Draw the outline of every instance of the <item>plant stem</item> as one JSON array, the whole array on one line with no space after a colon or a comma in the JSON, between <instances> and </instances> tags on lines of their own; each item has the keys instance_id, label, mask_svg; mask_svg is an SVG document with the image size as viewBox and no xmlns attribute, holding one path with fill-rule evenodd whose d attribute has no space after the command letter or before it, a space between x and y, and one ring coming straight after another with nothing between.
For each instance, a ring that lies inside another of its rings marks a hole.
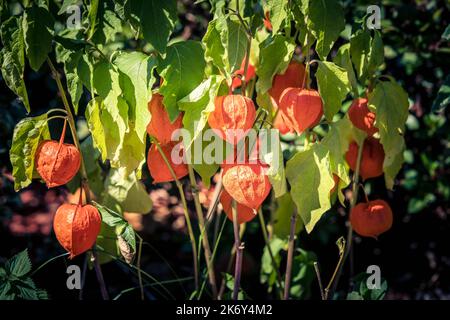
<instances>
[{"instance_id":1,"label":"plant stem","mask_svg":"<svg viewBox=\"0 0 450 320\"><path fill-rule=\"evenodd\" d=\"M143 241L142 237L136 234L138 236L139 242L138 253L137 262L138 274L138 278L140 290L141 299L143 302L145 298L144 293L144 289L141 271L141 258Z\"/></svg>"},{"instance_id":2,"label":"plant stem","mask_svg":"<svg viewBox=\"0 0 450 320\"><path fill-rule=\"evenodd\" d=\"M212 216L216 209L219 201L223 186L222 181L222 177L223 169L221 169L219 173L219 179L216 184L212 199L210 203L206 217L208 221L212 219Z\"/></svg>"},{"instance_id":3,"label":"plant stem","mask_svg":"<svg viewBox=\"0 0 450 320\"><path fill-rule=\"evenodd\" d=\"M196 291L199 289L199 279L198 268L197 255L198 257L197 251L196 242L188 210L187 203L184 192L183 187L181 183L177 177L171 165L163 151L157 141L153 140L153 142L156 146L158 150L170 172L174 180L179 191L182 202L188 232L190 239L193 255L194 279Z\"/></svg>"},{"instance_id":4,"label":"plant stem","mask_svg":"<svg viewBox=\"0 0 450 320\"><path fill-rule=\"evenodd\" d=\"M272 249L271 249L268 235L264 218L261 208L258 211L259 220L261 225L261 228L266 245L267 248L271 259L272 265L272 266L276 272L277 278L277 285L279 289L280 297L282 300L283 298L282 292L283 288L282 283L282 278L279 270L279 266L277 266L273 253Z\"/></svg>"},{"instance_id":5,"label":"plant stem","mask_svg":"<svg viewBox=\"0 0 450 320\"><path fill-rule=\"evenodd\" d=\"M320 270L318 264L318 262L314 262L314 267L315 271L318 281L321 297L322 300L326 300L325 295L321 278Z\"/></svg>"},{"instance_id":6,"label":"plant stem","mask_svg":"<svg viewBox=\"0 0 450 320\"><path fill-rule=\"evenodd\" d=\"M288 250L287 263L286 268L285 281L284 296L284 300L288 300L289 299L289 295L291 280L292 269L293 259L294 250L295 242L294 244L295 238L295 229L296 225L297 213L294 211L291 217L290 232Z\"/></svg>"},{"instance_id":7,"label":"plant stem","mask_svg":"<svg viewBox=\"0 0 450 320\"><path fill-rule=\"evenodd\" d=\"M242 266L242 258L244 247L244 243L241 244L239 232L239 225L237 219L237 205L235 200L232 200L232 205L233 225L235 242L236 258L235 264L234 283L232 299L237 301L240 285Z\"/></svg>"},{"instance_id":8,"label":"plant stem","mask_svg":"<svg viewBox=\"0 0 450 320\"><path fill-rule=\"evenodd\" d=\"M241 78L242 84L242 92L245 96L246 92L246 82L248 81L247 78L247 74L249 63L249 59L250 55L251 47L252 36L249 34L248 36L246 53L244 65L244 70L242 80Z\"/></svg>"},{"instance_id":9,"label":"plant stem","mask_svg":"<svg viewBox=\"0 0 450 320\"><path fill-rule=\"evenodd\" d=\"M66 111L69 125L76 148L81 152L81 148L79 140L77 135L75 121L64 89L58 72L53 64L49 58L47 58L47 62L52 72L62 99L64 107ZM109 298L108 294L101 269L96 252L94 243L92 250L94 261L94 265L98 281L99 281L103 298L104 300L108 300ZM91 202L90 191L87 172L86 169L83 156L81 154L81 163L80 167L81 177L82 186L85 191L86 203L88 204ZM80 190L81 194L84 190Z\"/></svg>"},{"instance_id":10,"label":"plant stem","mask_svg":"<svg viewBox=\"0 0 450 320\"><path fill-rule=\"evenodd\" d=\"M232 269L236 254L236 248L234 244L231 248L230 257L226 270L227 273L231 273L231 269ZM223 278L221 284L219 292L218 300L221 300L221 296L222 297L226 287L225 278ZM239 237L242 241L243 234L245 233L245 228L246 224L245 223L240 226L239 235Z\"/></svg>"},{"instance_id":11,"label":"plant stem","mask_svg":"<svg viewBox=\"0 0 450 320\"><path fill-rule=\"evenodd\" d=\"M47 60L48 64L52 72L62 99L63 104L66 112L69 123L69 125L74 142L74 143L77 148L81 153L81 146L77 135L75 121L64 89L62 83L60 79L60 75L51 61L49 57ZM90 192L87 173L85 165L83 156L81 156L81 163L80 168L82 179L82 184L86 194L86 202L89 203L91 202L90 196Z\"/></svg>"},{"instance_id":12,"label":"plant stem","mask_svg":"<svg viewBox=\"0 0 450 320\"><path fill-rule=\"evenodd\" d=\"M107 290L106 287L102 272L99 261L98 260L98 256L96 251L96 247L95 244L92 248L92 254L94 267L101 292L103 300L109 300L109 295Z\"/></svg>"},{"instance_id":13,"label":"plant stem","mask_svg":"<svg viewBox=\"0 0 450 320\"><path fill-rule=\"evenodd\" d=\"M209 240L207 230L205 226L205 221L198 193L198 186L196 181L194 172L191 164L188 164L188 168L190 181L194 198L194 202L199 223L204 251L205 259L206 261L209 280L211 286L213 297L213 299L216 299L218 294L217 287L216 278L214 270L214 267L211 262L211 252Z\"/></svg>"},{"instance_id":14,"label":"plant stem","mask_svg":"<svg viewBox=\"0 0 450 320\"><path fill-rule=\"evenodd\" d=\"M352 245L353 231L352 226L348 220L348 230L346 242L345 250L339 261L336 271L335 275L330 282L327 288L329 288L329 294L327 294L327 298L332 297L337 287L337 285L342 274L344 264L346 259L349 254ZM358 148L357 161L355 170L353 178L353 184L352 189L353 189L350 209L349 214L356 204L358 196L359 174L363 148L365 140L363 140Z\"/></svg>"}]
</instances>

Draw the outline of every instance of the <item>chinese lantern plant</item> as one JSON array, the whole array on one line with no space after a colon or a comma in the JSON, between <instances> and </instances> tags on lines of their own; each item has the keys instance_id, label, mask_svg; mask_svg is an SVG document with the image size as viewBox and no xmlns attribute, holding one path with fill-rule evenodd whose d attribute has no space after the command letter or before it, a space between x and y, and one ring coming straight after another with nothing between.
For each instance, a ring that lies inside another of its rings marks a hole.
<instances>
[{"instance_id":1,"label":"chinese lantern plant","mask_svg":"<svg viewBox=\"0 0 450 320\"><path fill-rule=\"evenodd\" d=\"M376 237L390 228L393 217L388 205L382 199L356 204L359 179L383 179L391 190L403 162L405 121L408 115L408 101L406 93L392 78L379 75L384 65L383 46L379 30L367 30L363 24L352 29L349 41L339 38L345 28L344 9L338 0L310 1L306 7L298 1L260 1L254 2L228 1L214 7L212 18L201 41L180 37L176 1L155 1L145 10L129 1L124 5L102 1L102 14L94 14L92 5L81 14L83 28L79 30L54 30L55 18L47 7L37 2L29 2L18 12L2 11L1 31L3 64L2 79L19 96L28 112L38 110L29 102L24 71L29 67L36 72L45 72L44 64L48 65L55 79L64 109L60 109L71 128L74 145L64 143L65 128L59 141L51 141L47 124L48 114L26 118L16 125L10 152L16 191L26 187L32 182L35 168L48 187L64 187L78 172L84 189L91 183L101 216L91 204L64 204L57 211L54 223L56 237L72 257L83 253L96 243L108 239L107 226L113 239L114 252L125 252L128 263L136 250L135 235L130 225L125 234L115 231L115 221L123 227L126 223L121 215L126 205L124 199L138 194L136 204L150 200L141 180L142 167L147 166L154 183L172 182L178 187L192 249L192 281L185 285L195 291L191 298L200 299L206 291L214 300L220 295L214 274L216 265L208 243L209 239L205 216L198 199L195 171L209 184L209 179L220 170L222 186L208 210L211 218L219 201L234 227L236 252L233 299L239 294L243 246L240 241L239 224L253 220L257 210L268 213L263 203L273 201L288 193L295 210L290 210L291 228L282 233L290 236L279 240L286 244L270 262L275 271L280 272L280 261L286 261L286 271L282 281L278 275L277 293L289 300L295 290L291 290L292 264L300 250L295 250L295 221L300 218L306 233L312 233L337 196L342 205L351 200L345 210L355 232L363 236ZM273 128L293 134L275 142L274 150L280 150L279 157L273 152L263 163L249 159L241 163L190 164L183 161L184 153L195 153L191 147L210 128L223 140L235 146L254 128L259 138L262 130ZM86 118L89 151L82 149L77 133L77 117ZM183 129L192 137L179 143L170 140L177 129ZM200 264L205 264L209 285L207 290L202 289ZM206 259L199 259L196 242L200 237L194 230L200 233ZM185 183L191 184L193 206L189 206L185 191ZM113 216L102 203L115 204L117 211ZM192 225L189 217L194 207L199 225ZM342 104L352 101L346 115ZM65 81L61 82L59 70L65 70ZM140 279L141 297L145 286ZM87 106L77 107L89 98ZM287 246L287 259L281 253ZM267 240L266 247L269 252L271 245ZM147 151L149 136L152 144ZM339 280L340 270L334 279Z\"/></svg>"}]
</instances>

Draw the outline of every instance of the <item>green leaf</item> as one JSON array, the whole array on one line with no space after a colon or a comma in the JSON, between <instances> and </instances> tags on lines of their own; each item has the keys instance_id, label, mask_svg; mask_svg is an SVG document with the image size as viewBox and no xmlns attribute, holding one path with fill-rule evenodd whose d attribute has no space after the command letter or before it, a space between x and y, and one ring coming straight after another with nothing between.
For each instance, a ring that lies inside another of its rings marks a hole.
<instances>
[{"instance_id":1,"label":"green leaf","mask_svg":"<svg viewBox=\"0 0 450 320\"><path fill-rule=\"evenodd\" d=\"M10 274L11 274L17 277L22 277L29 273L30 272L32 267L31 262L28 255L28 251L29 250L25 249L14 256L8 260L5 264L5 269L9 275Z\"/></svg>"},{"instance_id":2,"label":"green leaf","mask_svg":"<svg viewBox=\"0 0 450 320\"><path fill-rule=\"evenodd\" d=\"M208 116L215 108L214 102L216 95L218 97L221 86L224 83L225 77L218 75L211 76L200 84L186 96L181 99L178 103L179 109L184 112L183 121L183 127L188 130L191 136L191 140L185 144L186 150L189 150L192 144L202 133L207 123Z\"/></svg>"},{"instance_id":3,"label":"green leaf","mask_svg":"<svg viewBox=\"0 0 450 320\"><path fill-rule=\"evenodd\" d=\"M348 166L345 160L345 155L352 140L360 141L355 135L357 134L348 117L344 117L338 121L333 123L332 124L329 131L320 143L322 145L330 151L330 164L332 173L339 177L339 181L338 190L341 191L337 194L342 205L344 205L345 198L342 192L342 190L350 184L350 179L348 173Z\"/></svg>"},{"instance_id":4,"label":"green leaf","mask_svg":"<svg viewBox=\"0 0 450 320\"><path fill-rule=\"evenodd\" d=\"M256 89L259 95L268 91L272 86L273 77L278 73L284 73L290 62L295 48L295 44L292 40L280 35L275 35L274 37L268 38L260 44L260 60L257 69L258 80L256 84Z\"/></svg>"},{"instance_id":5,"label":"green leaf","mask_svg":"<svg viewBox=\"0 0 450 320\"><path fill-rule=\"evenodd\" d=\"M97 26L97 14L99 6L99 0L92 0L90 3L88 13L89 27L87 31L88 31L88 39L92 38L96 30Z\"/></svg>"},{"instance_id":6,"label":"green leaf","mask_svg":"<svg viewBox=\"0 0 450 320\"><path fill-rule=\"evenodd\" d=\"M356 294L350 298L356 297L356 300L382 300L386 293L388 289L388 284L385 279L381 279L381 283L379 288L369 289L367 285L367 281L370 275L369 273L363 272L354 277L353 281L354 283L354 287L356 291L351 292ZM359 297L356 295L358 293Z\"/></svg>"},{"instance_id":7,"label":"green leaf","mask_svg":"<svg viewBox=\"0 0 450 320\"><path fill-rule=\"evenodd\" d=\"M338 49L336 56L333 58L333 62L340 67L345 69L347 73L349 82L353 91L357 96L358 92L358 86L355 73L353 67L350 55L350 44L348 43L343 45Z\"/></svg>"},{"instance_id":8,"label":"green leaf","mask_svg":"<svg viewBox=\"0 0 450 320\"><path fill-rule=\"evenodd\" d=\"M363 82L375 72L378 67L384 62L384 53L383 44L380 35L376 30L374 33L374 37L371 36L370 30L364 29L360 29L354 34L350 40L350 56L357 72L358 78Z\"/></svg>"},{"instance_id":9,"label":"green leaf","mask_svg":"<svg viewBox=\"0 0 450 320\"><path fill-rule=\"evenodd\" d=\"M360 29L351 37L350 42L350 52L351 58L356 70L358 77L363 82L367 75L367 71L369 60L371 39L370 30Z\"/></svg>"},{"instance_id":10,"label":"green leaf","mask_svg":"<svg viewBox=\"0 0 450 320\"><path fill-rule=\"evenodd\" d=\"M105 5L101 5L98 9L94 32L89 38L93 42L99 45L99 46L103 46L108 43L115 40L116 34L122 32L122 24L120 19L115 12L105 8L106 4Z\"/></svg>"},{"instance_id":11,"label":"green leaf","mask_svg":"<svg viewBox=\"0 0 450 320\"><path fill-rule=\"evenodd\" d=\"M25 46L21 18L11 17L2 24L0 31L3 47L1 51L2 61L2 75L8 87L16 94L20 97L27 111L30 112L30 108L27 91L23 77L25 62Z\"/></svg>"},{"instance_id":12,"label":"green leaf","mask_svg":"<svg viewBox=\"0 0 450 320\"><path fill-rule=\"evenodd\" d=\"M375 112L376 116L375 126L379 129L380 141L383 146L385 157L383 165L383 169L385 174L385 179L387 188L392 189L394 184L394 178L400 169L403 162L403 152L405 148L405 144L403 136L405 131L405 125L408 115L408 109L409 105L407 93L396 83L392 80L387 81L378 81L374 89L368 96L368 106L371 111Z\"/></svg>"},{"instance_id":13,"label":"green leaf","mask_svg":"<svg viewBox=\"0 0 450 320\"><path fill-rule=\"evenodd\" d=\"M290 233L290 229L292 213L295 211L295 204L293 201L290 193L286 193L277 199L277 209L272 212L271 218L273 229L273 234L277 237L284 240L288 239ZM297 218L296 221L296 227L295 231L297 235L303 228L303 224L302 220Z\"/></svg>"},{"instance_id":14,"label":"green leaf","mask_svg":"<svg viewBox=\"0 0 450 320\"><path fill-rule=\"evenodd\" d=\"M203 135L199 135L196 141L192 142L193 147L189 149L191 153L190 163L192 164L193 168L201 177L202 181L206 188L210 187L211 178L217 171L219 167L218 162L214 161L205 161L204 151L209 150L206 148L213 148L217 146L216 144L217 140L207 141L207 139L203 139ZM225 143L221 143L221 147L222 145Z\"/></svg>"},{"instance_id":15,"label":"green leaf","mask_svg":"<svg viewBox=\"0 0 450 320\"><path fill-rule=\"evenodd\" d=\"M156 61L154 58L139 52L132 52L130 53L121 53L114 61L114 63L123 74L127 76L132 86L132 99L128 100L128 104L132 107L133 112L132 116L129 116L129 120L133 123L138 136L143 143L145 143L146 132L146 128L150 120L150 114L148 110L148 102L150 101L152 93L151 89L155 79L152 74L154 69L156 66Z\"/></svg>"},{"instance_id":16,"label":"green leaf","mask_svg":"<svg viewBox=\"0 0 450 320\"><path fill-rule=\"evenodd\" d=\"M25 118L16 125L13 136L12 145L10 151L10 159L12 164L15 189L17 191L27 186L31 183L33 177L35 154L37 148L40 142L45 139L50 139L47 123L47 115L45 114L40 116L32 118Z\"/></svg>"},{"instance_id":17,"label":"green leaf","mask_svg":"<svg viewBox=\"0 0 450 320\"><path fill-rule=\"evenodd\" d=\"M304 250L300 248L296 250L296 254L293 260L292 281L290 292L291 296L300 299L306 299L310 297L311 293L311 286L314 281L317 281L314 264L317 260L317 256L312 252Z\"/></svg>"},{"instance_id":18,"label":"green leaf","mask_svg":"<svg viewBox=\"0 0 450 320\"><path fill-rule=\"evenodd\" d=\"M80 147L84 162L89 183L89 187L96 197L99 198L104 188L104 176L102 167L99 164L101 157L100 151L94 147L92 135L90 135L82 142ZM67 184L67 186L70 192L73 193L79 188L81 181L81 175L79 174Z\"/></svg>"},{"instance_id":19,"label":"green leaf","mask_svg":"<svg viewBox=\"0 0 450 320\"><path fill-rule=\"evenodd\" d=\"M441 86L435 99L432 106L432 111L437 112L439 112L445 109L450 103L450 75L447 75L446 79L445 79L443 84Z\"/></svg>"},{"instance_id":20,"label":"green leaf","mask_svg":"<svg viewBox=\"0 0 450 320\"><path fill-rule=\"evenodd\" d=\"M173 121L178 117L179 111L176 103L182 98L186 96L202 82L204 75L205 64L204 55L204 51L200 42L196 41L182 41L170 45L167 49L167 53L165 59L159 62L157 71L164 80L158 92L164 96L163 102L169 115L170 120Z\"/></svg>"},{"instance_id":21,"label":"green leaf","mask_svg":"<svg viewBox=\"0 0 450 320\"><path fill-rule=\"evenodd\" d=\"M345 26L344 14L343 9L337 0L319 0L315 1L310 1L308 9L307 20L308 18L307 24L308 28L315 37L317 39L316 50L321 60L326 60L327 56L331 49L334 43L338 38L342 30L344 30Z\"/></svg>"},{"instance_id":22,"label":"green leaf","mask_svg":"<svg viewBox=\"0 0 450 320\"><path fill-rule=\"evenodd\" d=\"M125 5L125 16L127 16L135 27L140 26L145 39L158 51L164 54L166 51L167 44L170 36L174 29L177 19L177 5L175 0L167 0L163 1L157 0L128 0Z\"/></svg>"},{"instance_id":23,"label":"green leaf","mask_svg":"<svg viewBox=\"0 0 450 320\"><path fill-rule=\"evenodd\" d=\"M77 5L81 2L78 0L64 0L61 6L59 12L58 10L58 15L61 15L67 12L68 7L72 6L73 5Z\"/></svg>"},{"instance_id":24,"label":"green leaf","mask_svg":"<svg viewBox=\"0 0 450 320\"><path fill-rule=\"evenodd\" d=\"M240 68L246 54L248 38L245 29L239 21L232 20L228 17L222 16L208 23L208 29L202 41L205 45L205 60L212 63L228 77L230 77L234 72Z\"/></svg>"},{"instance_id":25,"label":"green leaf","mask_svg":"<svg viewBox=\"0 0 450 320\"><path fill-rule=\"evenodd\" d=\"M267 244L264 248L263 253L261 260L261 268L260 279L261 283L267 283L269 286L269 291L271 291L272 286L275 284L277 275L275 270L273 264ZM281 257L280 252L286 248L287 242L275 236L269 240L269 245L272 253L274 257L275 263L277 267L281 264Z\"/></svg>"},{"instance_id":26,"label":"green leaf","mask_svg":"<svg viewBox=\"0 0 450 320\"><path fill-rule=\"evenodd\" d=\"M102 222L103 222L108 225L108 226L113 227L126 223L126 220L118 213L106 207L101 205L98 203L94 202L94 204L100 213L102 218Z\"/></svg>"},{"instance_id":27,"label":"green leaf","mask_svg":"<svg viewBox=\"0 0 450 320\"><path fill-rule=\"evenodd\" d=\"M134 172L127 176L123 169L111 169L105 183L105 187L103 199L112 197L121 207L123 211L130 212L143 213L141 214L149 213L152 207L152 202L143 184L137 178Z\"/></svg>"},{"instance_id":28,"label":"green leaf","mask_svg":"<svg viewBox=\"0 0 450 320\"><path fill-rule=\"evenodd\" d=\"M223 58L226 63L227 68L225 69L230 73L228 74L232 74L239 69L244 59L247 47L248 38L244 28L240 22L228 19L226 22L226 30L220 29L221 39L222 43L225 48L225 54Z\"/></svg>"},{"instance_id":29,"label":"green leaf","mask_svg":"<svg viewBox=\"0 0 450 320\"><path fill-rule=\"evenodd\" d=\"M53 29L54 19L47 9L34 5L33 6L26 8L23 18L23 29L25 38L26 52L30 65L33 70L38 71L42 64L43 64L52 48Z\"/></svg>"},{"instance_id":30,"label":"green leaf","mask_svg":"<svg viewBox=\"0 0 450 320\"><path fill-rule=\"evenodd\" d=\"M318 61L318 69L316 75L320 94L324 104L324 113L327 120L332 121L333 117L340 109L342 105L342 102L350 91L351 90L347 72L346 70L331 62L323 61Z\"/></svg>"},{"instance_id":31,"label":"green leaf","mask_svg":"<svg viewBox=\"0 0 450 320\"><path fill-rule=\"evenodd\" d=\"M205 43L205 57L206 61L211 62L224 73L227 77L231 77L234 72L239 69L246 54L248 38L245 29L239 21L233 20L225 16L223 16L210 22L208 26L208 29L203 39L203 43Z\"/></svg>"},{"instance_id":32,"label":"green leaf","mask_svg":"<svg viewBox=\"0 0 450 320\"><path fill-rule=\"evenodd\" d=\"M11 291L12 285L11 287L11 282L7 281L4 281L0 282L0 300L13 300L15 295Z\"/></svg>"},{"instance_id":33,"label":"green leaf","mask_svg":"<svg viewBox=\"0 0 450 320\"><path fill-rule=\"evenodd\" d=\"M127 225L123 230L123 231L120 235L126 242L131 248L133 253L136 252L136 236L135 232L131 226L132 225L127 224Z\"/></svg>"},{"instance_id":34,"label":"green leaf","mask_svg":"<svg viewBox=\"0 0 450 320\"><path fill-rule=\"evenodd\" d=\"M112 64L106 61L102 61L95 68L93 78L93 85L99 96L92 100L88 105L86 112L89 128L93 135L94 145L101 151L103 162L108 158L111 162L111 166L115 168L124 167L128 175L135 169L140 169L145 160L145 129L143 120L136 120L141 116L137 113L136 104L139 101L141 109L143 106L142 89L142 87L134 87L133 83L129 77L123 73ZM137 124L142 132L137 133ZM136 95L138 91L139 100L136 100Z\"/></svg>"},{"instance_id":35,"label":"green leaf","mask_svg":"<svg viewBox=\"0 0 450 320\"><path fill-rule=\"evenodd\" d=\"M272 25L272 32L275 34L280 30L284 23L286 18L287 18L287 6L288 2L284 0L268 0L267 3L267 10L269 11L270 21Z\"/></svg>"},{"instance_id":36,"label":"green leaf","mask_svg":"<svg viewBox=\"0 0 450 320\"><path fill-rule=\"evenodd\" d=\"M211 62L218 68L226 72L225 60L223 58L225 54L225 47L222 43L221 33L219 28L223 23L223 18L219 18L209 22L207 30L202 40L205 45L205 59L207 62Z\"/></svg>"},{"instance_id":37,"label":"green leaf","mask_svg":"<svg viewBox=\"0 0 450 320\"><path fill-rule=\"evenodd\" d=\"M287 192L287 187L286 182L284 165L283 154L280 141L280 137L279 133L273 130L265 130L259 132L260 145L259 156L263 162L270 166L267 169L266 173L273 188L276 199L281 196Z\"/></svg>"},{"instance_id":38,"label":"green leaf","mask_svg":"<svg viewBox=\"0 0 450 320\"><path fill-rule=\"evenodd\" d=\"M450 40L450 25L448 25L442 35L441 38L445 40Z\"/></svg>"},{"instance_id":39,"label":"green leaf","mask_svg":"<svg viewBox=\"0 0 450 320\"><path fill-rule=\"evenodd\" d=\"M79 46L74 46L74 49L65 47L59 42L56 47L56 57L58 63L64 63L64 69L68 90L71 100L73 106L76 114L78 114L78 104L82 94L83 90L83 85L81 80L78 75L77 70L80 60L84 52L77 47ZM69 30L62 34L70 37L74 37L74 40L81 40L82 34L78 31Z\"/></svg>"},{"instance_id":40,"label":"green leaf","mask_svg":"<svg viewBox=\"0 0 450 320\"><path fill-rule=\"evenodd\" d=\"M330 209L331 205L330 198L330 191L334 184L334 182L330 168L330 152L323 146L319 144L315 144L310 149L296 154L287 162L286 169L286 175L291 187L291 195L297 207L298 212L304 223L308 234L312 231L315 225L326 211Z\"/></svg>"},{"instance_id":41,"label":"green leaf","mask_svg":"<svg viewBox=\"0 0 450 320\"><path fill-rule=\"evenodd\" d=\"M349 293L348 292L346 300L364 300L358 292L354 291Z\"/></svg>"}]
</instances>

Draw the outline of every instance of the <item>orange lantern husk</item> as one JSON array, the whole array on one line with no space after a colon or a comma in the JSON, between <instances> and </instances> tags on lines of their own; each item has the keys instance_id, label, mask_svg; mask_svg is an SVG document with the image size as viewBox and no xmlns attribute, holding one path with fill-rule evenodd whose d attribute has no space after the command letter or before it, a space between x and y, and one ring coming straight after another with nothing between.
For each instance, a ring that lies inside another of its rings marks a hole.
<instances>
[{"instance_id":1,"label":"orange lantern husk","mask_svg":"<svg viewBox=\"0 0 450 320\"><path fill-rule=\"evenodd\" d=\"M370 237L377 238L381 234L387 231L391 228L393 221L393 216L392 211L388 203L383 200L375 200L357 204L351 211L350 216L350 220L352 227L355 231L358 234L365 237Z\"/></svg>"},{"instance_id":2,"label":"orange lantern husk","mask_svg":"<svg viewBox=\"0 0 450 320\"><path fill-rule=\"evenodd\" d=\"M82 195L82 191L80 191L80 199L78 204L64 204L59 207L55 215L53 223L54 231L58 241L69 254L69 258L72 258L90 249L95 244L98 234L100 233L102 220L97 208L91 205L82 205L81 197Z\"/></svg>"},{"instance_id":3,"label":"orange lantern husk","mask_svg":"<svg viewBox=\"0 0 450 320\"><path fill-rule=\"evenodd\" d=\"M216 97L215 102L215 108L213 112L211 112L208 118L208 124L221 139L225 140L232 144L237 144L248 132L252 127L256 117L256 110L253 101L246 96L238 94L237 95L231 94L229 95Z\"/></svg>"},{"instance_id":4,"label":"orange lantern husk","mask_svg":"<svg viewBox=\"0 0 450 320\"><path fill-rule=\"evenodd\" d=\"M147 127L147 133L154 138L162 145L172 142L171 138L174 131L178 129L182 128L182 115L181 113L173 123L171 122L168 114L163 104L163 96L158 93L154 93L151 100L148 104L148 108L151 115L151 119Z\"/></svg>"},{"instance_id":5,"label":"orange lantern husk","mask_svg":"<svg viewBox=\"0 0 450 320\"><path fill-rule=\"evenodd\" d=\"M239 203L236 204L237 218L237 222L240 224L250 221L256 217L256 213L254 210ZM232 202L233 199L226 190L223 190L220 199L223 209L227 216L230 221L233 221Z\"/></svg>"},{"instance_id":6,"label":"orange lantern husk","mask_svg":"<svg viewBox=\"0 0 450 320\"><path fill-rule=\"evenodd\" d=\"M371 178L377 177L383 174L383 164L385 156L383 147L377 139L371 137L364 140L363 148L360 165L360 174L364 181L365 180ZM352 170L355 171L356 169L358 151L359 145L354 141L350 143L349 148L345 156L347 162Z\"/></svg>"},{"instance_id":7,"label":"orange lantern husk","mask_svg":"<svg viewBox=\"0 0 450 320\"><path fill-rule=\"evenodd\" d=\"M374 125L376 117L375 113L371 112L368 107L368 100L365 98L358 98L353 101L348 111L349 118L355 127L366 132L369 136L373 136L377 131L378 133L378 128Z\"/></svg>"},{"instance_id":8,"label":"orange lantern husk","mask_svg":"<svg viewBox=\"0 0 450 320\"><path fill-rule=\"evenodd\" d=\"M175 180L167 165L157 147L154 143L150 148L148 153L147 160L147 164L150 174L153 179L153 184L164 182L169 182ZM177 179L181 179L188 174L188 168L182 159L184 152L182 145L182 143L175 142L171 142L160 146L164 154L172 168L174 172ZM172 158L172 151L176 148L176 155L180 157L179 161L174 161Z\"/></svg>"},{"instance_id":9,"label":"orange lantern husk","mask_svg":"<svg viewBox=\"0 0 450 320\"><path fill-rule=\"evenodd\" d=\"M81 163L81 154L75 145L64 143L65 131L66 133L67 119L64 123L62 134L59 141L51 140L42 141L37 148L35 155L35 166L37 171L48 187L49 188L60 186L65 184L72 180L79 170Z\"/></svg>"},{"instance_id":10,"label":"orange lantern husk","mask_svg":"<svg viewBox=\"0 0 450 320\"><path fill-rule=\"evenodd\" d=\"M306 130L314 127L319 123L323 115L323 107L322 100L317 90L297 88L287 88L281 96L279 104L279 112L282 112L282 115L287 127L296 131L299 135Z\"/></svg>"},{"instance_id":11,"label":"orange lantern husk","mask_svg":"<svg viewBox=\"0 0 450 320\"><path fill-rule=\"evenodd\" d=\"M252 209L257 210L271 191L271 185L266 173L267 166L264 165L258 162L258 163L239 164L237 165L224 167L222 181L225 189L230 195L234 199L239 203Z\"/></svg>"}]
</instances>

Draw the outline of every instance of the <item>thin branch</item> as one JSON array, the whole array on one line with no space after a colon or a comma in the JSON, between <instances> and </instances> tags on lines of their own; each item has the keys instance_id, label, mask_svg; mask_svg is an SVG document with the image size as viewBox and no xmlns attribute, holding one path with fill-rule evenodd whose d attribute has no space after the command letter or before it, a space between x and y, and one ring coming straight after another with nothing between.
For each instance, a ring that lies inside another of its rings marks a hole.
<instances>
[{"instance_id":1,"label":"thin branch","mask_svg":"<svg viewBox=\"0 0 450 320\"><path fill-rule=\"evenodd\" d=\"M342 260L340 264L338 264L338 268L335 279L331 284L330 293L331 297L335 291L343 270L343 266L347 257L348 256L352 246L353 232L352 226L348 220L348 230L345 250L341 260ZM358 190L360 167L362 155L362 152L364 145L365 140L363 140L358 148L357 162L353 178L354 182L353 183L353 189L350 209L349 214L356 204L358 196Z\"/></svg>"},{"instance_id":2,"label":"thin branch","mask_svg":"<svg viewBox=\"0 0 450 320\"><path fill-rule=\"evenodd\" d=\"M197 251L196 242L188 210L187 203L182 185L175 173L171 165L158 142L153 139L153 142L156 146L159 152L170 172L174 180L179 191L183 206L184 210L183 210L185 217L187 227L193 253L193 263L194 271L195 287L197 291L199 288L199 277L197 255L198 257Z\"/></svg>"},{"instance_id":3,"label":"thin branch","mask_svg":"<svg viewBox=\"0 0 450 320\"><path fill-rule=\"evenodd\" d=\"M322 300L326 300L325 295L325 294L321 278L320 270L318 264L318 262L314 262L314 267L315 271L318 281L321 297Z\"/></svg>"},{"instance_id":4,"label":"thin branch","mask_svg":"<svg viewBox=\"0 0 450 320\"><path fill-rule=\"evenodd\" d=\"M284 300L288 300L289 298L290 287L291 281L292 270L293 260L294 249L295 243L294 244L295 238L295 229L296 225L297 213L294 211L291 217L290 232L288 250L287 264L286 267L285 281L284 296Z\"/></svg>"},{"instance_id":5,"label":"thin branch","mask_svg":"<svg viewBox=\"0 0 450 320\"><path fill-rule=\"evenodd\" d=\"M198 186L196 181L194 172L191 164L188 164L188 168L190 181L194 198L194 202L200 228L200 232L202 237L202 241L207 268L209 280L211 286L213 298L216 299L218 294L215 274L214 267L211 262L211 252L209 240L207 230L205 226L205 221L198 193Z\"/></svg>"},{"instance_id":6,"label":"thin branch","mask_svg":"<svg viewBox=\"0 0 450 320\"><path fill-rule=\"evenodd\" d=\"M236 258L235 264L234 283L232 299L237 301L240 287L241 274L242 270L242 260L244 245L240 240L239 229L239 224L237 218L238 213L237 210L237 205L235 200L232 200L233 227L234 233L235 242Z\"/></svg>"}]
</instances>

